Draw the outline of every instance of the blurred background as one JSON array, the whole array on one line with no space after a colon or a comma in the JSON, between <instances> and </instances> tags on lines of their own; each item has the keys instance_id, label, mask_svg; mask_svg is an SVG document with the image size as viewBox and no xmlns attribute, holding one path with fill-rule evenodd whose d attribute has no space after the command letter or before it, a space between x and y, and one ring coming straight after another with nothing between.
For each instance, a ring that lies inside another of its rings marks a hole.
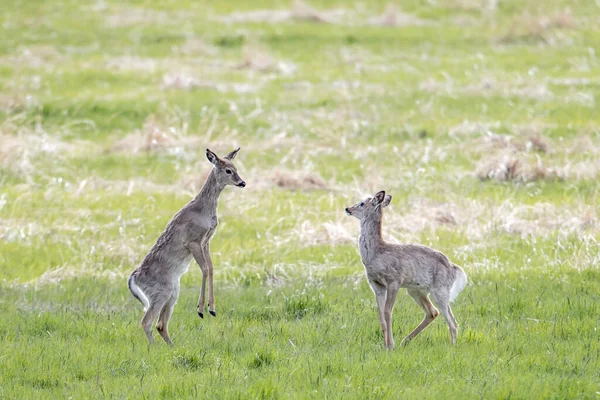
<instances>
[{"instance_id":1,"label":"blurred background","mask_svg":"<svg viewBox=\"0 0 600 400\"><path fill-rule=\"evenodd\" d=\"M26 282L62 267L62 273L122 274L136 264L175 211L199 190L210 167L203 154L206 146L221 154L241 145L240 174L249 184L244 191L226 190L221 203L223 225L214 249L227 254L218 261L262 268L282 260L322 263L329 257L305 257L286 244L327 247L326 253L338 244L353 244L358 228L342 214L343 208L383 188L395 197L387 228L400 240L433 238L439 230L452 241L465 245L459 257L467 257L480 246L492 246L490 235L513 238L595 230L598 158L598 63L595 50L600 34L598 24L599 6L592 1L550 1L543 4L517 1L453 0L447 1L361 2L212 2L208 1L130 2L8 1L2 14L0 119L2 204L2 279ZM354 255L334 255L343 270Z\"/></svg>"}]
</instances>

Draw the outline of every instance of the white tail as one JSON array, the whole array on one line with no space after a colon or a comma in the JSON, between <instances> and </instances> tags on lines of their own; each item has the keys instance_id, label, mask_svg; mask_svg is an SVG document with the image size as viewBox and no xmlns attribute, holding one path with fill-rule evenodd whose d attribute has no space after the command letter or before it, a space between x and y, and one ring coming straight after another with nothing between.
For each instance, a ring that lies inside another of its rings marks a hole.
<instances>
[{"instance_id":1,"label":"white tail","mask_svg":"<svg viewBox=\"0 0 600 400\"><path fill-rule=\"evenodd\" d=\"M150 304L148 299L147 297L143 292L135 283L134 276L130 276L128 283L129 288L133 295L143 304L145 313L148 309Z\"/></svg>"},{"instance_id":2,"label":"white tail","mask_svg":"<svg viewBox=\"0 0 600 400\"><path fill-rule=\"evenodd\" d=\"M450 292L450 302L453 302L457 296L465 287L467 283L467 276L463 270L460 267L456 266L455 267L457 271L457 275L451 287Z\"/></svg>"}]
</instances>

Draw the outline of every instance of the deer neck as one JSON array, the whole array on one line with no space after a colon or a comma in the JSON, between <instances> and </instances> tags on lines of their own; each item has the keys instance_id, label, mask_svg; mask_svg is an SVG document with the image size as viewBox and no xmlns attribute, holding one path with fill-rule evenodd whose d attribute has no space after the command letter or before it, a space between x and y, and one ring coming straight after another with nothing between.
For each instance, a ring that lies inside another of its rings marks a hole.
<instances>
[{"instance_id":1,"label":"deer neck","mask_svg":"<svg viewBox=\"0 0 600 400\"><path fill-rule=\"evenodd\" d=\"M218 183L215 173L213 169L210 173L205 183L199 193L193 201L194 205L202 211L216 215L216 212L218 204L218 199L220 194L225 186Z\"/></svg>"},{"instance_id":2,"label":"deer neck","mask_svg":"<svg viewBox=\"0 0 600 400\"><path fill-rule=\"evenodd\" d=\"M361 221L361 231L359 239L359 248L362 259L364 263L369 262L376 254L378 249L382 246L383 242L381 230L382 230L382 214L378 212L378 214Z\"/></svg>"}]
</instances>

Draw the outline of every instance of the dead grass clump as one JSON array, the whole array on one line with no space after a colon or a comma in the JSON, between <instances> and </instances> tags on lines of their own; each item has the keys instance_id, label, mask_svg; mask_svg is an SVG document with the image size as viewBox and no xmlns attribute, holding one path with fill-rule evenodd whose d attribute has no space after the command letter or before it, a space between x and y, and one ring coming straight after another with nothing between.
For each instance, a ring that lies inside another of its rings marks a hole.
<instances>
[{"instance_id":1,"label":"dead grass clump","mask_svg":"<svg viewBox=\"0 0 600 400\"><path fill-rule=\"evenodd\" d=\"M163 89L174 89L185 90L189 91L198 88L215 88L215 85L211 83L204 83L200 81L194 77L187 74L181 73L168 73L163 76L163 80L162 85Z\"/></svg>"},{"instance_id":2,"label":"dead grass clump","mask_svg":"<svg viewBox=\"0 0 600 400\"><path fill-rule=\"evenodd\" d=\"M538 135L539 136L534 136L527 139L525 143L525 150L532 152L548 153L550 149L547 139L542 136Z\"/></svg>"},{"instance_id":3,"label":"dead grass clump","mask_svg":"<svg viewBox=\"0 0 600 400\"><path fill-rule=\"evenodd\" d=\"M444 204L434 203L427 199L418 197L410 200L408 207L402 207L408 210L404 213L400 210L395 210L391 209L385 216L384 229L387 230L391 238L396 237L405 240L418 240L417 236L412 236L424 231L435 231L442 226L448 229L457 229L458 225L457 218L461 221L466 220L465 216L460 215L463 210L458 209L455 204L448 203Z\"/></svg>"},{"instance_id":4,"label":"dead grass clump","mask_svg":"<svg viewBox=\"0 0 600 400\"><path fill-rule=\"evenodd\" d=\"M109 58L106 62L106 68L111 70L134 71L146 72L150 73L154 72L158 69L159 65L159 61L154 59L149 58L145 58L130 56L121 56L117 57Z\"/></svg>"},{"instance_id":5,"label":"dead grass clump","mask_svg":"<svg viewBox=\"0 0 600 400\"><path fill-rule=\"evenodd\" d=\"M434 218L434 220L443 225L456 225L457 223L453 213L447 210L437 209Z\"/></svg>"},{"instance_id":6,"label":"dead grass clump","mask_svg":"<svg viewBox=\"0 0 600 400\"><path fill-rule=\"evenodd\" d=\"M281 188L295 190L312 190L327 189L327 185L322 178L317 175L301 174L297 174L292 172L276 171L272 178L272 182L277 186Z\"/></svg>"},{"instance_id":7,"label":"dead grass clump","mask_svg":"<svg viewBox=\"0 0 600 400\"><path fill-rule=\"evenodd\" d=\"M112 12L107 13L103 10L98 10L106 20L108 27L126 27L134 25L137 26L157 24L165 24L178 22L183 23L187 21L195 21L196 15L187 11L162 11L149 8L120 6L114 6L110 8Z\"/></svg>"},{"instance_id":8,"label":"dead grass clump","mask_svg":"<svg viewBox=\"0 0 600 400\"><path fill-rule=\"evenodd\" d=\"M35 165L35 158L44 155L52 155L53 160L60 159L78 152L80 148L79 144L62 141L57 135L50 135L39 128L40 132L29 131L20 128L13 134L7 134L3 132L3 127L0 127L0 168L7 170L20 177L30 180L38 170Z\"/></svg>"},{"instance_id":9,"label":"dead grass clump","mask_svg":"<svg viewBox=\"0 0 600 400\"><path fill-rule=\"evenodd\" d=\"M302 0L294 0L291 11L290 15L290 19L294 20L303 21L322 23L331 23L333 22L330 17L324 12L320 12L310 6Z\"/></svg>"},{"instance_id":10,"label":"dead grass clump","mask_svg":"<svg viewBox=\"0 0 600 400\"><path fill-rule=\"evenodd\" d=\"M0 111L10 114L16 113L29 110L35 108L39 107L39 102L35 96L29 95L24 95L18 94L14 95L8 94L0 94Z\"/></svg>"},{"instance_id":11,"label":"dead grass clump","mask_svg":"<svg viewBox=\"0 0 600 400\"><path fill-rule=\"evenodd\" d=\"M275 23L295 21L332 24L339 23L339 18L346 13L342 10L333 10L321 11L317 10L301 0L295 0L289 10L256 10L248 12L236 12L224 17L219 18L220 21L228 23L245 23L249 22L258 23L260 22Z\"/></svg>"},{"instance_id":12,"label":"dead grass clump","mask_svg":"<svg viewBox=\"0 0 600 400\"><path fill-rule=\"evenodd\" d=\"M243 61L234 66L235 69L244 69L266 73L270 72L281 73L285 75L291 75L296 70L296 66L293 63L280 61L276 61L266 52L253 48L246 48L244 51Z\"/></svg>"},{"instance_id":13,"label":"dead grass clump","mask_svg":"<svg viewBox=\"0 0 600 400\"><path fill-rule=\"evenodd\" d=\"M62 61L64 57L55 47L48 45L35 45L27 47L20 47L15 53L0 57L0 64L17 65L21 67L26 66L36 69L41 68L46 69L53 66Z\"/></svg>"},{"instance_id":14,"label":"dead grass clump","mask_svg":"<svg viewBox=\"0 0 600 400\"><path fill-rule=\"evenodd\" d=\"M163 78L162 89L167 90L172 89L189 91L202 88L215 90L219 92L251 93L258 91L259 86L253 84L241 83L218 83L206 81L201 81L192 76L182 73L168 73Z\"/></svg>"},{"instance_id":15,"label":"dead grass clump","mask_svg":"<svg viewBox=\"0 0 600 400\"><path fill-rule=\"evenodd\" d=\"M448 131L448 135L452 137L470 136L478 134L479 135L488 133L492 134L492 130L495 130L501 127L500 122L489 123L477 121L470 121L466 120L461 123L457 125L450 127Z\"/></svg>"},{"instance_id":16,"label":"dead grass clump","mask_svg":"<svg viewBox=\"0 0 600 400\"><path fill-rule=\"evenodd\" d=\"M565 176L575 180L593 180L597 179L600 171L600 159L594 159L576 162L570 162L561 168L561 173Z\"/></svg>"},{"instance_id":17,"label":"dead grass clump","mask_svg":"<svg viewBox=\"0 0 600 400\"><path fill-rule=\"evenodd\" d=\"M187 122L184 116L183 120L161 122L155 116L151 115L146 120L141 130L136 131L126 136L122 139L113 144L110 148L110 152L124 152L129 153L152 152L169 151L177 153L182 152L184 148L196 148L200 142L200 137L187 136Z\"/></svg>"},{"instance_id":18,"label":"dead grass clump","mask_svg":"<svg viewBox=\"0 0 600 400\"><path fill-rule=\"evenodd\" d=\"M591 108L595 108L596 105L595 100L595 96L593 92L571 91L571 94L564 97L565 103L570 104L575 104L585 106Z\"/></svg>"},{"instance_id":19,"label":"dead grass clump","mask_svg":"<svg viewBox=\"0 0 600 400\"><path fill-rule=\"evenodd\" d=\"M576 234L580 235L586 231L595 230L597 218L594 211L590 210L588 206L562 207L546 203L538 203L531 205L526 205L512 204L508 202L499 206L493 213L494 219L493 226L509 233L518 234L524 237L531 236L543 236L552 233L567 234Z\"/></svg>"},{"instance_id":20,"label":"dead grass clump","mask_svg":"<svg viewBox=\"0 0 600 400\"><path fill-rule=\"evenodd\" d=\"M290 243L300 243L304 246L313 246L323 244L335 245L343 243L350 243L356 241L355 220L345 217L337 221L316 222L309 220L298 220L296 226L286 234L271 239L279 246L284 246Z\"/></svg>"},{"instance_id":21,"label":"dead grass clump","mask_svg":"<svg viewBox=\"0 0 600 400\"><path fill-rule=\"evenodd\" d=\"M495 180L501 182L511 181L516 182L529 182L541 180L551 180L562 179L562 175L554 168L547 168L543 166L539 158L535 164L529 164L525 161L508 155L506 155L484 162L477 168L476 175L481 180Z\"/></svg>"},{"instance_id":22,"label":"dead grass clump","mask_svg":"<svg viewBox=\"0 0 600 400\"><path fill-rule=\"evenodd\" d=\"M248 23L246 22L255 23L265 22L274 23L289 21L290 13L288 10L255 10L248 12L235 12L226 16L218 18L221 21L227 23Z\"/></svg>"},{"instance_id":23,"label":"dead grass clump","mask_svg":"<svg viewBox=\"0 0 600 400\"><path fill-rule=\"evenodd\" d=\"M188 37L184 43L180 46L172 48L175 52L186 55L201 55L214 56L218 53L217 49L213 46L206 43L205 41L198 37Z\"/></svg>"},{"instance_id":24,"label":"dead grass clump","mask_svg":"<svg viewBox=\"0 0 600 400\"><path fill-rule=\"evenodd\" d=\"M388 4L385 10L381 15L369 18L367 23L371 25L382 26L396 27L399 26L420 26L430 24L430 22L420 19L415 16L401 12L395 4Z\"/></svg>"},{"instance_id":25,"label":"dead grass clump","mask_svg":"<svg viewBox=\"0 0 600 400\"><path fill-rule=\"evenodd\" d=\"M486 151L490 148L497 149L507 149L515 151L522 151L542 153L550 153L550 146L548 141L543 135L530 136L523 141L515 138L514 136L501 134L488 133L483 139L484 143L484 151Z\"/></svg>"},{"instance_id":26,"label":"dead grass clump","mask_svg":"<svg viewBox=\"0 0 600 400\"><path fill-rule=\"evenodd\" d=\"M168 185L158 184L147 179L138 178L127 180L108 180L96 177L89 177L80 181L74 194L80 196L87 192L94 191L112 192L122 194L129 197L133 192L158 193L163 193L167 191L172 192L176 192L176 187L172 185Z\"/></svg>"},{"instance_id":27,"label":"dead grass clump","mask_svg":"<svg viewBox=\"0 0 600 400\"><path fill-rule=\"evenodd\" d=\"M559 31L566 29L574 29L578 26L576 21L568 10L548 16L537 16L533 17L527 15L519 17L514 20L507 33L500 38L500 43L532 42L543 43L553 45L568 42L569 38L564 35L560 35Z\"/></svg>"},{"instance_id":28,"label":"dead grass clump","mask_svg":"<svg viewBox=\"0 0 600 400\"><path fill-rule=\"evenodd\" d=\"M498 4L500 0L450 0L443 3L445 7L456 9L462 11L472 12L473 11L479 11L483 13L493 13L497 10Z\"/></svg>"},{"instance_id":29,"label":"dead grass clump","mask_svg":"<svg viewBox=\"0 0 600 400\"><path fill-rule=\"evenodd\" d=\"M49 269L37 278L27 283L26 285L32 284L36 287L40 286L51 285L74 279L79 279L83 277L90 278L98 278L113 281L124 279L126 274L117 270L105 270L77 268L65 265L54 269Z\"/></svg>"},{"instance_id":30,"label":"dead grass clump","mask_svg":"<svg viewBox=\"0 0 600 400\"><path fill-rule=\"evenodd\" d=\"M518 98L526 98L543 101L548 101L554 99L554 93L550 90L546 81L540 82L532 82L528 79L520 76L502 80L495 77L483 77L479 81L460 86L450 79L440 82L431 78L419 84L419 89L431 93L442 93L446 95L461 95L481 97L501 96L507 98L517 97Z\"/></svg>"}]
</instances>

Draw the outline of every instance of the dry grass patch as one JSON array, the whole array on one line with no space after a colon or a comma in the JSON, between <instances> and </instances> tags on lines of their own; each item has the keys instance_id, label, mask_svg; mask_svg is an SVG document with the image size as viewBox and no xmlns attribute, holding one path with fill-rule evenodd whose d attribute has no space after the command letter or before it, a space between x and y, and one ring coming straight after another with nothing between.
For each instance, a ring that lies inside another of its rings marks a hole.
<instances>
[{"instance_id":1,"label":"dry grass patch","mask_svg":"<svg viewBox=\"0 0 600 400\"><path fill-rule=\"evenodd\" d=\"M577 29L577 22L568 9L548 16L535 16L525 15L515 18L506 33L498 39L499 43L531 42L552 45L571 44L571 39L560 30Z\"/></svg>"},{"instance_id":2,"label":"dry grass patch","mask_svg":"<svg viewBox=\"0 0 600 400\"><path fill-rule=\"evenodd\" d=\"M433 24L431 23L433 22L420 19L418 17L404 13L394 4L388 4L385 10L381 15L369 18L367 23L371 25L392 27L405 26L420 26Z\"/></svg>"},{"instance_id":3,"label":"dry grass patch","mask_svg":"<svg viewBox=\"0 0 600 400\"><path fill-rule=\"evenodd\" d=\"M454 9L462 11L476 11L488 13L492 13L496 11L501 0L451 0L443 2L443 6Z\"/></svg>"},{"instance_id":4,"label":"dry grass patch","mask_svg":"<svg viewBox=\"0 0 600 400\"><path fill-rule=\"evenodd\" d=\"M59 135L47 133L40 125L35 131L20 127L5 124L0 127L0 168L9 171L18 176L25 179L31 183L33 176L42 173L45 168L41 168L36 165L36 158L44 155L51 156L54 161L59 160L63 160L86 151L90 154L93 152L94 146L90 143L82 141L72 142L62 141Z\"/></svg>"},{"instance_id":5,"label":"dry grass patch","mask_svg":"<svg viewBox=\"0 0 600 400\"><path fill-rule=\"evenodd\" d=\"M324 180L319 175L302 172L301 173L289 171L278 170L272 175L271 180L275 186L286 189L297 190L320 190L327 189L328 187Z\"/></svg>"},{"instance_id":6,"label":"dry grass patch","mask_svg":"<svg viewBox=\"0 0 600 400\"><path fill-rule=\"evenodd\" d=\"M24 284L23 286L28 286L39 287L47 285L55 285L68 280L87 278L94 278L106 280L113 282L116 281L121 281L127 277L128 273L114 269L104 270L96 268L89 268L75 267L68 265L64 265L53 269L49 269L40 276Z\"/></svg>"},{"instance_id":7,"label":"dry grass patch","mask_svg":"<svg viewBox=\"0 0 600 400\"><path fill-rule=\"evenodd\" d=\"M175 46L173 49L173 53L193 56L215 56L218 54L218 50L216 47L209 44L205 42L202 38L193 36L186 38L184 43L180 46Z\"/></svg>"},{"instance_id":8,"label":"dry grass patch","mask_svg":"<svg viewBox=\"0 0 600 400\"><path fill-rule=\"evenodd\" d=\"M530 237L551 235L557 233L564 235L582 235L597 232L599 228L596 207L581 202L567 205L557 205L541 202L532 205L516 203L510 199L492 203L466 198L460 198L452 196L447 203L434 203L427 199L419 197L411 200L407 206L407 210L391 208L385 215L384 229L391 238L399 238L403 241L418 241L421 232L434 232L440 229L450 229L458 232L476 245L480 243L491 245L488 241L491 235L499 233L517 234Z\"/></svg>"},{"instance_id":9,"label":"dry grass patch","mask_svg":"<svg viewBox=\"0 0 600 400\"><path fill-rule=\"evenodd\" d=\"M590 91L585 92L581 91L573 91L572 89L571 93L564 97L565 104L575 104L586 107L591 108L596 108L595 98L595 94Z\"/></svg>"},{"instance_id":10,"label":"dry grass patch","mask_svg":"<svg viewBox=\"0 0 600 400\"><path fill-rule=\"evenodd\" d=\"M511 155L504 155L484 161L477 167L476 176L481 180L495 180L501 182L511 181L516 182L531 182L539 180L560 180L564 179L563 173L555 168L548 168L543 166L541 159L538 158L535 163L529 161L523 158L518 158Z\"/></svg>"},{"instance_id":11,"label":"dry grass patch","mask_svg":"<svg viewBox=\"0 0 600 400\"><path fill-rule=\"evenodd\" d=\"M298 218L294 227L290 230L280 235L274 236L269 235L269 240L277 247L282 247L289 246L291 243L305 247L321 245L336 245L352 243L356 243L359 229L357 220L347 216L340 210L338 219L326 219L332 217L331 214L320 218L316 221L304 218Z\"/></svg>"},{"instance_id":12,"label":"dry grass patch","mask_svg":"<svg viewBox=\"0 0 600 400\"><path fill-rule=\"evenodd\" d=\"M340 23L342 18L349 13L345 10L340 9L322 10L318 10L301 0L294 0L290 9L274 10L257 10L246 12L236 12L226 16L219 17L218 20L227 23L258 23L262 22L271 23L277 23L293 21L332 24L336 24Z\"/></svg>"},{"instance_id":13,"label":"dry grass patch","mask_svg":"<svg viewBox=\"0 0 600 400\"><path fill-rule=\"evenodd\" d=\"M536 82L532 82L529 77L519 76L515 76L502 80L496 77L490 76L480 78L479 82L470 83L466 85L457 84L453 79L447 79L443 82L431 78L424 81L419 84L419 90L422 91L450 96L479 96L488 98L494 96L498 96L506 98L518 97L542 101L549 101L555 98L554 93L550 90L546 81Z\"/></svg>"},{"instance_id":14,"label":"dry grass patch","mask_svg":"<svg viewBox=\"0 0 600 400\"><path fill-rule=\"evenodd\" d=\"M53 67L64 59L64 57L55 47L48 45L33 45L26 47L19 47L15 53L0 57L0 65L7 65L40 69L49 68Z\"/></svg>"},{"instance_id":15,"label":"dry grass patch","mask_svg":"<svg viewBox=\"0 0 600 400\"><path fill-rule=\"evenodd\" d=\"M160 69L168 67L166 66L164 61L150 58L145 58L133 56L121 56L117 57L113 57L106 60L106 69L112 70L129 71L135 71L153 73Z\"/></svg>"},{"instance_id":16,"label":"dry grass patch","mask_svg":"<svg viewBox=\"0 0 600 400\"><path fill-rule=\"evenodd\" d=\"M292 62L279 61L274 60L266 51L255 48L250 48L248 47L244 49L243 61L234 65L234 69L239 69L255 71L266 73L280 73L284 75L291 75L295 72L296 68L295 64L291 63Z\"/></svg>"},{"instance_id":17,"label":"dry grass patch","mask_svg":"<svg viewBox=\"0 0 600 400\"><path fill-rule=\"evenodd\" d=\"M38 100L35 96L27 94L18 94L0 93L0 111L9 114L14 114L20 112L26 111L32 109L38 108L40 104Z\"/></svg>"},{"instance_id":18,"label":"dry grass patch","mask_svg":"<svg viewBox=\"0 0 600 400\"><path fill-rule=\"evenodd\" d=\"M520 152L524 151L529 152L544 153L551 153L551 148L549 139L541 135L534 135L522 138L518 135L514 136L503 134L497 134L489 132L483 136L479 142L470 147L471 152L489 153L489 149L507 149L516 152Z\"/></svg>"},{"instance_id":19,"label":"dry grass patch","mask_svg":"<svg viewBox=\"0 0 600 400\"><path fill-rule=\"evenodd\" d=\"M250 192L270 190L274 188L278 188L297 191L332 190L332 183L325 182L318 174L307 171L292 171L279 168L275 170L251 169L245 169L242 161L238 162L240 174L246 181L248 185L245 190ZM183 176L177 185L189 193L197 193L204 183L211 169L199 165L191 171Z\"/></svg>"},{"instance_id":20,"label":"dry grass patch","mask_svg":"<svg viewBox=\"0 0 600 400\"><path fill-rule=\"evenodd\" d=\"M196 22L197 16L190 12L189 10L185 11L170 12L162 11L146 8L119 6L111 6L111 10L107 11L105 8L99 8L93 11L103 14L108 27L123 27L158 24L164 25L167 24L175 24L188 21Z\"/></svg>"},{"instance_id":21,"label":"dry grass patch","mask_svg":"<svg viewBox=\"0 0 600 400\"><path fill-rule=\"evenodd\" d=\"M138 153L145 152L164 152L179 153L184 151L184 149L197 148L201 142L201 138L188 135L188 126L185 118L172 121L163 122L152 115L145 120L142 129L129 134L112 145L109 150L112 152Z\"/></svg>"},{"instance_id":22,"label":"dry grass patch","mask_svg":"<svg viewBox=\"0 0 600 400\"><path fill-rule=\"evenodd\" d=\"M241 83L218 83L210 81L202 81L193 76L192 75L180 72L181 73L168 73L163 76L162 86L163 90L173 90L171 89L188 91L200 89L216 90L216 91L224 93L228 92L241 93L256 93L260 88L260 86L255 84Z\"/></svg>"},{"instance_id":23,"label":"dry grass patch","mask_svg":"<svg viewBox=\"0 0 600 400\"><path fill-rule=\"evenodd\" d=\"M154 193L163 193L167 192L171 193L175 192L179 189L179 185L170 185L158 184L150 180L139 177L134 179L126 180L108 180L96 177L89 177L79 181L76 185L75 195L79 196L89 193L87 192L117 193L129 196L135 192Z\"/></svg>"}]
</instances>

